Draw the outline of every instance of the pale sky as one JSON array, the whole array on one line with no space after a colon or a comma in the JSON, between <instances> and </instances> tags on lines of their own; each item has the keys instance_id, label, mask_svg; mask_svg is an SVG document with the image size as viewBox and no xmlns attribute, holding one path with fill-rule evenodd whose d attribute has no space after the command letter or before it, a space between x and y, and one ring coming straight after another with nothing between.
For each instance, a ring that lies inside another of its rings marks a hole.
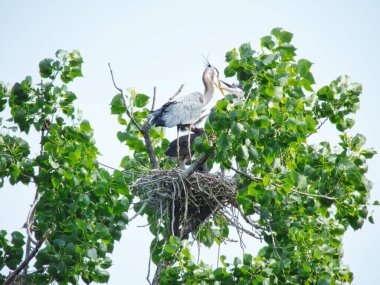
<instances>
[{"instance_id":1,"label":"pale sky","mask_svg":"<svg viewBox=\"0 0 380 285\"><path fill-rule=\"evenodd\" d=\"M152 1L115 1L35 1L0 0L0 81L13 83L30 75L37 81L39 61L46 57L53 57L57 49L78 49L84 58L83 77L68 86L78 95L77 105L95 129L95 138L102 155L101 162L117 167L121 159L127 152L127 148L119 143L115 135L119 128L116 118L110 114L109 104L115 93L106 63L111 62L118 83L122 88L135 87L140 93L152 94L153 86L158 90L158 105L163 103L184 83L183 94L203 90L201 77L204 66L202 56L207 56L212 64L221 70L225 68L224 58L225 52L245 42L250 42L254 49L258 50L261 37L267 35L273 27L281 27L295 34L293 42L297 49L298 58L306 58L314 63L312 71L319 88L342 74L349 74L354 81L362 83L364 92L361 98L361 107L356 116L356 124L351 133L359 132L367 136L367 146L380 150L380 137L377 117L380 107L380 100L378 94L380 55L380 1L307 1L303 0L281 1ZM365 223L363 228L355 232L349 230L344 239L344 262L349 265L355 276L354 284L377 285L380 279L380 225L380 210L372 207L376 224ZM149 245L152 238L147 228L136 227L146 223L141 219L134 221L123 234L121 241L116 246L113 258L114 266L110 268L111 278L109 284L146 284ZM18 185L0 189L0 228L9 231L20 230L24 222L35 191ZM378 154L369 163L368 178L374 182L371 200L380 200L379 188L380 182L380 158ZM315 136L314 140L327 140L333 143L337 141L337 134L328 129ZM242 255L238 245L230 246L224 245L220 251L230 257ZM215 250L200 255L208 262L216 263ZM259 246L256 242L247 239L250 248L255 252ZM172 139L173 133L167 132Z\"/></svg>"}]
</instances>

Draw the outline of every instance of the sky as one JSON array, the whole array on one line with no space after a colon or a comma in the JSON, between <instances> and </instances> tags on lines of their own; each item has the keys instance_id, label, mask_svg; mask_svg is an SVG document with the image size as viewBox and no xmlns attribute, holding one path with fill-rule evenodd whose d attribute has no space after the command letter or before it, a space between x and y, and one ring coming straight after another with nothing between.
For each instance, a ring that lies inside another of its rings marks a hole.
<instances>
[{"instance_id":1,"label":"sky","mask_svg":"<svg viewBox=\"0 0 380 285\"><path fill-rule=\"evenodd\" d=\"M38 64L41 59L54 56L57 49L79 50L84 58L83 77L69 86L78 96L77 105L95 129L95 139L102 155L100 161L117 168L121 159L127 152L127 148L119 143L115 135L119 128L116 117L111 115L109 104L115 92L106 63L111 63L118 85L123 88L133 87L141 93L152 95L153 87L157 87L157 106L165 102L181 85L185 84L183 94L203 90L201 78L204 67L203 56L207 57L213 65L223 71L225 52L246 42L250 42L254 49L258 50L261 37L267 35L273 27L282 27L294 34L293 44L297 47L297 59L306 58L314 63L312 70L318 87L324 86L341 74L349 74L353 80L363 84L363 94L361 98L361 108L355 116L356 124L351 133L360 132L367 137L367 146L380 150L380 137L377 117L380 107L378 92L380 55L380 1L359 1L296 0L286 1L275 0L194 1L82 1L0 0L0 81L12 83L21 80L29 75L38 80ZM146 284L147 269L149 254L148 248L152 238L143 219L136 219L129 225L120 242L116 245L109 284ZM380 279L380 245L380 209L372 208L376 225L367 222L362 229L355 232L350 230L344 237L344 261L354 273L354 284L376 285ZM10 231L21 229L34 195L34 189L19 185L0 189L0 228ZM376 155L369 163L368 177L374 184L370 200L380 200L379 185L380 156ZM337 133L327 127L314 137L315 141L322 140L337 143ZM241 256L239 245L221 246L221 253L230 256ZM202 250L201 258L213 264L216 260L216 250ZM247 247L255 253L260 245L247 239ZM174 135L170 130L168 135L171 139Z\"/></svg>"}]
</instances>

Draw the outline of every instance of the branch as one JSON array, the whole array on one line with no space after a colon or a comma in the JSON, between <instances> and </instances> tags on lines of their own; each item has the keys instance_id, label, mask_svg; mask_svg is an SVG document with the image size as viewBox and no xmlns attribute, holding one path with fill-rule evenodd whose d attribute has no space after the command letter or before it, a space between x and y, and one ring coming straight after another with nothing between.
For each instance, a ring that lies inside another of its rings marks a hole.
<instances>
[{"instance_id":1,"label":"branch","mask_svg":"<svg viewBox=\"0 0 380 285\"><path fill-rule=\"evenodd\" d=\"M142 133L142 129L141 128L135 120L130 112L126 103L124 95L123 90L116 85L112 69L110 63L108 63L109 68L114 87L119 91L122 96L122 99L124 107L125 107L127 116L131 119L132 122L141 133Z\"/></svg>"},{"instance_id":2,"label":"branch","mask_svg":"<svg viewBox=\"0 0 380 285\"><path fill-rule=\"evenodd\" d=\"M182 84L175 94L171 97L170 96L169 101L173 100L175 97L181 93L184 86L184 84Z\"/></svg>"},{"instance_id":3,"label":"branch","mask_svg":"<svg viewBox=\"0 0 380 285\"><path fill-rule=\"evenodd\" d=\"M203 163L204 164L211 156L211 153L207 153L205 154L204 154L197 159L195 163L190 166L183 174L183 179L185 179L192 175L195 171L201 167Z\"/></svg>"},{"instance_id":4,"label":"branch","mask_svg":"<svg viewBox=\"0 0 380 285\"><path fill-rule=\"evenodd\" d=\"M22 271L24 267L26 267L32 258L37 254L39 249L47 238L48 238L51 233L51 231L49 228L44 234L42 238L38 241L35 247L27 257L19 266L15 271L10 274L3 285L7 285L12 284L12 283L17 275Z\"/></svg>"},{"instance_id":5,"label":"branch","mask_svg":"<svg viewBox=\"0 0 380 285\"><path fill-rule=\"evenodd\" d=\"M150 126L148 121L146 124L140 132L141 132L144 138L145 143L150 161L151 164L153 169L158 169L158 165L157 160L154 154L154 152L149 134Z\"/></svg>"},{"instance_id":6,"label":"branch","mask_svg":"<svg viewBox=\"0 0 380 285\"><path fill-rule=\"evenodd\" d=\"M247 173L241 171L231 166L231 169L238 174L243 176L254 181L258 182L262 182L262 179L261 178L255 177Z\"/></svg>"},{"instance_id":7,"label":"branch","mask_svg":"<svg viewBox=\"0 0 380 285\"><path fill-rule=\"evenodd\" d=\"M32 243L36 245L38 242L33 236L31 232L31 230L33 226L33 222L35 210L36 206L40 199L40 197L37 197L34 202L28 214L26 223L26 227L28 238Z\"/></svg>"},{"instance_id":8,"label":"branch","mask_svg":"<svg viewBox=\"0 0 380 285\"><path fill-rule=\"evenodd\" d=\"M308 193L292 189L292 192L307 196L312 197L322 198L330 200L338 200L338 198L320 194L316 194ZM241 175L256 182L262 182L262 179L257 177L255 177L247 173L246 173L234 168L235 167L231 167L232 170ZM274 183L272 184L277 187L282 188L282 186L278 184Z\"/></svg>"},{"instance_id":9,"label":"branch","mask_svg":"<svg viewBox=\"0 0 380 285\"><path fill-rule=\"evenodd\" d=\"M127 116L129 117L132 123L133 123L143 136L151 164L153 169L158 169L158 165L153 149L149 135L149 129L150 127L148 122L142 129L140 126L135 120L129 110L124 96L123 90L116 85L112 69L110 63L108 63L109 68L114 87L119 91L122 96L122 99L124 107L125 107Z\"/></svg>"},{"instance_id":10,"label":"branch","mask_svg":"<svg viewBox=\"0 0 380 285\"><path fill-rule=\"evenodd\" d=\"M153 99L151 108L151 112L155 111L154 110L155 103L156 99L156 86L154 86Z\"/></svg>"},{"instance_id":11,"label":"branch","mask_svg":"<svg viewBox=\"0 0 380 285\"><path fill-rule=\"evenodd\" d=\"M323 126L328 119L329 118L324 118L326 119L322 121L316 128L316 132ZM306 136L307 137L308 137L312 135L311 133Z\"/></svg>"},{"instance_id":12,"label":"branch","mask_svg":"<svg viewBox=\"0 0 380 285\"><path fill-rule=\"evenodd\" d=\"M243 227L237 224L231 219L226 215L223 213L222 212L223 217L233 226L237 229L238 229L247 234L257 239L262 239L258 236L257 236L252 232L247 230Z\"/></svg>"},{"instance_id":13,"label":"branch","mask_svg":"<svg viewBox=\"0 0 380 285\"><path fill-rule=\"evenodd\" d=\"M334 197L332 197L320 194L315 194L303 192L296 190L292 190L293 192L303 195L313 197L322 198L330 200L338 200L338 198Z\"/></svg>"}]
</instances>

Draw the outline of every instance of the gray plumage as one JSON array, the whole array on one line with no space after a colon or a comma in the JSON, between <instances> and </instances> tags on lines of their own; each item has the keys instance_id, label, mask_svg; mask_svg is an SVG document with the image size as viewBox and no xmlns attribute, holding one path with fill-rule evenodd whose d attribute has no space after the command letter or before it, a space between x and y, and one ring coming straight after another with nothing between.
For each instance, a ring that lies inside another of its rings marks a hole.
<instances>
[{"instance_id":1,"label":"gray plumage","mask_svg":"<svg viewBox=\"0 0 380 285\"><path fill-rule=\"evenodd\" d=\"M202 113L203 109L210 101L214 92L215 86L219 87L223 95L223 91L220 87L219 76L217 69L209 65L205 70L202 77L203 82L205 86L205 93L196 92L181 96L178 97L166 103L159 109L151 113L148 117L148 121L149 125L161 126L170 128L181 125L190 125L198 121Z\"/></svg>"}]
</instances>

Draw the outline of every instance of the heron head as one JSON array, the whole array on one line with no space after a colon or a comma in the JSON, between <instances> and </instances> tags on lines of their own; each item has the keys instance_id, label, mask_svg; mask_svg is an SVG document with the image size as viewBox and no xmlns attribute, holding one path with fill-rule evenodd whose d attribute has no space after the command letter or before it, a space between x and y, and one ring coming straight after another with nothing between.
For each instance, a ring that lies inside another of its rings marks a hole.
<instances>
[{"instance_id":1,"label":"heron head","mask_svg":"<svg viewBox=\"0 0 380 285\"><path fill-rule=\"evenodd\" d=\"M210 82L218 88L224 97L224 92L219 79L219 73L218 69L208 64L208 65L205 70L204 74L204 78L208 81Z\"/></svg>"}]
</instances>

